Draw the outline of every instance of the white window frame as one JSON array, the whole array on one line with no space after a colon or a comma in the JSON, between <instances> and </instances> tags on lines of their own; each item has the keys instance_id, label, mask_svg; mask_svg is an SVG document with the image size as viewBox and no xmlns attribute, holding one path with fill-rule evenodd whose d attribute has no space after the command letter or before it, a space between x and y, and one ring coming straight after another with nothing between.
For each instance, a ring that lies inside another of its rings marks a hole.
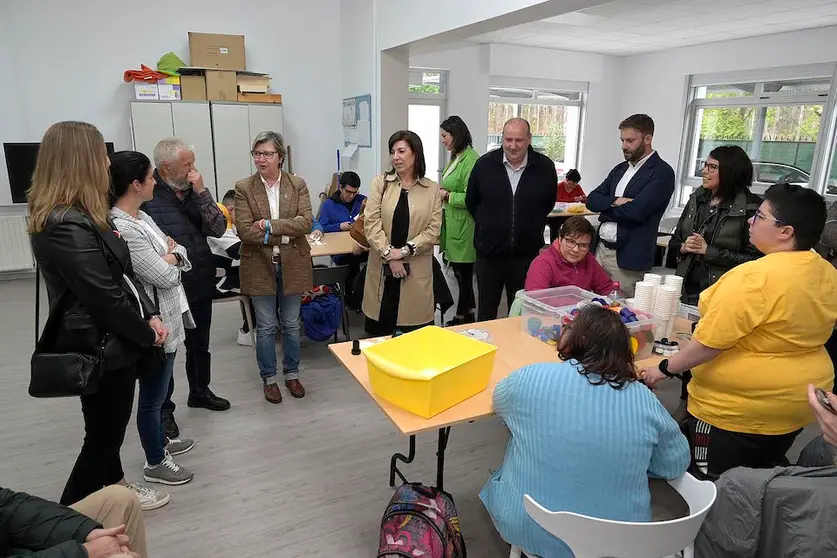
<instances>
[{"instance_id":1,"label":"white window frame","mask_svg":"<svg viewBox=\"0 0 837 558\"><path fill-rule=\"evenodd\" d=\"M520 105L525 104L579 107L579 124L576 139L576 147L575 168L580 168L582 164L583 149L582 140L584 136L586 120L587 95L590 83L586 82L528 79L498 76L492 76L489 88L489 103L500 103ZM504 88L528 90L533 91L533 97L530 99L515 97L491 96L491 88ZM579 100L541 99L537 96L541 93L579 93Z\"/></svg>"},{"instance_id":2,"label":"white window frame","mask_svg":"<svg viewBox=\"0 0 837 558\"><path fill-rule=\"evenodd\" d=\"M810 173L809 187L824 196L837 129L837 64L829 63L805 66L777 68L690 76L687 85L687 96L677 173L678 181L674 207L683 208L686 202L683 198L683 192L686 187L693 189L701 185L701 179L691 176L690 169L697 155L698 144L696 130L697 116L699 109L735 107L764 107L782 105L823 105L823 110ZM818 93L808 91L796 92L764 92L763 82L831 78L830 90ZM722 98L697 98L699 87L715 85L732 85L742 83L755 83L756 87L753 96ZM756 129L753 139L754 146L762 141L763 130Z\"/></svg>"}]
</instances>

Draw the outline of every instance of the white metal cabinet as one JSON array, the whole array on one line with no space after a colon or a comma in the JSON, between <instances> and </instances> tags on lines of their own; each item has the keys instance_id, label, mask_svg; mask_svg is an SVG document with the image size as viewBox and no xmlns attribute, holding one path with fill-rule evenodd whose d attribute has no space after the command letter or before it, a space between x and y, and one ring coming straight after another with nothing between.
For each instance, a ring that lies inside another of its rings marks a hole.
<instances>
[{"instance_id":1,"label":"white metal cabinet","mask_svg":"<svg viewBox=\"0 0 837 558\"><path fill-rule=\"evenodd\" d=\"M251 175L255 172L250 153L249 111L247 104L231 103L213 103L211 108L217 181L220 189L224 192L234 187L236 181Z\"/></svg>"},{"instance_id":2,"label":"white metal cabinet","mask_svg":"<svg viewBox=\"0 0 837 558\"><path fill-rule=\"evenodd\" d=\"M205 185L217 198L217 192L215 170L215 162L209 104L205 102L173 101L133 101L130 108L133 150L141 152L153 160L153 150L157 143L164 138L176 136L195 147L196 166L203 176Z\"/></svg>"},{"instance_id":3,"label":"white metal cabinet","mask_svg":"<svg viewBox=\"0 0 837 558\"><path fill-rule=\"evenodd\" d=\"M195 148L196 160L195 165L203 177L205 186L212 192L216 200L220 201L220 196L224 193L216 186L215 156L213 143L209 103L181 102L171 102L174 127L174 135L181 138Z\"/></svg>"},{"instance_id":4,"label":"white metal cabinet","mask_svg":"<svg viewBox=\"0 0 837 558\"><path fill-rule=\"evenodd\" d=\"M274 104L257 104L212 102L211 107L216 167L219 190L222 194L228 189L233 187L236 181L251 175L256 171L250 153L253 141L258 134L264 131L274 131L282 135L283 116L282 105Z\"/></svg>"},{"instance_id":5,"label":"white metal cabinet","mask_svg":"<svg viewBox=\"0 0 837 558\"><path fill-rule=\"evenodd\" d=\"M133 149L146 155L153 160L153 149L160 140L174 135L174 127L170 102L132 102L130 107L131 113L131 125Z\"/></svg>"},{"instance_id":6,"label":"white metal cabinet","mask_svg":"<svg viewBox=\"0 0 837 558\"><path fill-rule=\"evenodd\" d=\"M260 105L252 104L248 105L249 111L249 122L251 141L251 145L256 136L263 131L273 131L283 135L283 120L282 105L268 104Z\"/></svg>"}]
</instances>

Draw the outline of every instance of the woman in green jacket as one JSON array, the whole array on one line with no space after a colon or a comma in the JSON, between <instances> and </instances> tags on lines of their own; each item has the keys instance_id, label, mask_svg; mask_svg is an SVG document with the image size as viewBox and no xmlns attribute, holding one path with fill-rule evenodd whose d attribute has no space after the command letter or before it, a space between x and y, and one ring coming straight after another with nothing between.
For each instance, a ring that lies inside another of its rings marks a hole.
<instances>
[{"instance_id":1,"label":"woman in green jacket","mask_svg":"<svg viewBox=\"0 0 837 558\"><path fill-rule=\"evenodd\" d=\"M440 124L441 140L447 150L451 152L451 158L442 175L441 185L444 204L444 217L440 240L441 250L446 261L451 263L459 288L459 298L455 318L446 325L456 325L475 322L474 312L476 307L473 285L473 272L476 255L474 244L474 220L465 205L466 190L471 172L479 156L472 146L472 137L464 121L459 116L451 116Z\"/></svg>"}]
</instances>

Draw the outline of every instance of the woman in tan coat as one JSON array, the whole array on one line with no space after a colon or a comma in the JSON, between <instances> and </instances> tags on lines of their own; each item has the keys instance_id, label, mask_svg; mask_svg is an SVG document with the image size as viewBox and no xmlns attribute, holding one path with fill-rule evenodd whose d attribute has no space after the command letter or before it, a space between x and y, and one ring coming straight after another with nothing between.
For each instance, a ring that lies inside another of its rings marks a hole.
<instances>
[{"instance_id":1,"label":"woman in tan coat","mask_svg":"<svg viewBox=\"0 0 837 558\"><path fill-rule=\"evenodd\" d=\"M425 176L426 167L422 143L418 135L410 131L399 131L392 135L388 143L393 170L373 180L364 215L366 236L371 248L365 282L363 308L366 319L366 331L373 336L391 335L397 330L403 333L431 324L434 318L433 271L432 267L433 249L439 237L443 215L439 185Z\"/></svg>"},{"instance_id":2,"label":"woman in tan coat","mask_svg":"<svg viewBox=\"0 0 837 558\"><path fill-rule=\"evenodd\" d=\"M313 219L309 194L305 180L280 170L286 153L282 137L274 132L262 132L254 141L252 153L258 173L235 183L235 211L237 231L241 239L240 258L241 293L251 297L256 312L256 355L264 387L265 398L272 403L281 403L282 397L278 383L276 348L277 316L276 308L278 303L282 338L284 383L291 395L296 398L304 397L305 391L299 380L300 340L300 328L299 321L302 293L312 288L313 275L309 244L306 238L311 229Z\"/></svg>"}]
</instances>

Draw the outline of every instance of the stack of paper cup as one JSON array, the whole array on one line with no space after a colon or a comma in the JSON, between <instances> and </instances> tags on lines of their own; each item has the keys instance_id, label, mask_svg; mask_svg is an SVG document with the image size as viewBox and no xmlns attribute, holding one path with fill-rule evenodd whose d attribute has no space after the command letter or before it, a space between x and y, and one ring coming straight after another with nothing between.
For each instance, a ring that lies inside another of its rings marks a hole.
<instances>
[{"instance_id":1,"label":"stack of paper cup","mask_svg":"<svg viewBox=\"0 0 837 558\"><path fill-rule=\"evenodd\" d=\"M643 281L649 283L655 286L654 297L656 299L659 288L662 284L663 279L661 275L657 274L649 273L645 273Z\"/></svg>"},{"instance_id":2,"label":"stack of paper cup","mask_svg":"<svg viewBox=\"0 0 837 558\"><path fill-rule=\"evenodd\" d=\"M680 299L682 292L683 281L683 277L676 275L667 275L664 280L664 285L674 287L677 291L677 295L673 303L673 315L675 316L679 313L680 305Z\"/></svg>"},{"instance_id":3,"label":"stack of paper cup","mask_svg":"<svg viewBox=\"0 0 837 558\"><path fill-rule=\"evenodd\" d=\"M643 281L654 284L656 286L660 286L663 281L663 277L658 274L649 273L645 273Z\"/></svg>"},{"instance_id":4,"label":"stack of paper cup","mask_svg":"<svg viewBox=\"0 0 837 558\"><path fill-rule=\"evenodd\" d=\"M637 309L652 312L655 306L655 292L656 286L650 282L641 281L636 283L635 287L634 304Z\"/></svg>"},{"instance_id":5,"label":"stack of paper cup","mask_svg":"<svg viewBox=\"0 0 837 558\"><path fill-rule=\"evenodd\" d=\"M658 293L653 310L653 313L664 322L668 322L672 318L673 301L678 295L677 289L671 286L660 286L658 289Z\"/></svg>"}]
</instances>

